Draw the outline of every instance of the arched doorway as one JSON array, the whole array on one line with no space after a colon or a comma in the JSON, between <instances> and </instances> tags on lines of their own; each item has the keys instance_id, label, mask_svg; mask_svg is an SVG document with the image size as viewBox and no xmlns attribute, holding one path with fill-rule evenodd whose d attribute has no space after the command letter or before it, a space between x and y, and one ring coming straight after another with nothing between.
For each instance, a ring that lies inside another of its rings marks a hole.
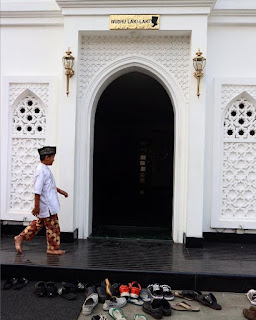
<instances>
[{"instance_id":1,"label":"arched doorway","mask_svg":"<svg viewBox=\"0 0 256 320\"><path fill-rule=\"evenodd\" d=\"M144 236L153 236L157 239L167 235L171 236L172 220L173 174L174 126L174 113L170 98L160 83L148 75L138 72L131 72L117 78L105 89L98 102L95 119L93 167L93 235Z\"/></svg>"}]
</instances>

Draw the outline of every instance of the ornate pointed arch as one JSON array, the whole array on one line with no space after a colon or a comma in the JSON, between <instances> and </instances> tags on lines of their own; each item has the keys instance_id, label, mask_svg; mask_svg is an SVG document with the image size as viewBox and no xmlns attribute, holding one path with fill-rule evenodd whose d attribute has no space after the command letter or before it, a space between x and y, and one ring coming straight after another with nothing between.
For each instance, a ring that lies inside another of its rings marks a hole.
<instances>
[{"instance_id":1,"label":"ornate pointed arch","mask_svg":"<svg viewBox=\"0 0 256 320\"><path fill-rule=\"evenodd\" d=\"M78 106L77 138L76 145L80 147L76 151L76 157L77 161L76 172L77 189L76 196L76 211L80 213L78 218L79 222L79 231L82 236L86 238L90 235L92 228L92 188L93 181L92 177L93 155L94 127L94 119L98 101L105 88L115 79L124 74L133 71L137 71L145 73L156 79L164 87L171 99L175 115L175 122L174 179L173 212L173 241L182 243L183 239L183 232L185 232L186 210L187 204L183 196L187 190L187 156L188 151L187 146L188 123L186 98L182 90L175 80L166 69L151 59L144 58L137 56L131 56L125 57L117 61L113 62L97 73L84 93L82 101Z\"/></svg>"}]
</instances>

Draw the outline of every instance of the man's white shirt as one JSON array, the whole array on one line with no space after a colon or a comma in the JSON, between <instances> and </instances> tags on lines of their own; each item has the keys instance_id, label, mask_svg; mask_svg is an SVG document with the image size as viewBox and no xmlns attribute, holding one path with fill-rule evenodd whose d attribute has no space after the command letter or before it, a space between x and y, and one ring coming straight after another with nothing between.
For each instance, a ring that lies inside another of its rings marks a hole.
<instances>
[{"instance_id":1,"label":"man's white shirt","mask_svg":"<svg viewBox=\"0 0 256 320\"><path fill-rule=\"evenodd\" d=\"M37 217L41 218L45 218L50 216L49 210L52 215L59 213L60 207L55 181L52 173L48 166L42 163L40 163L37 168L34 177L34 193L40 195L40 212Z\"/></svg>"}]
</instances>

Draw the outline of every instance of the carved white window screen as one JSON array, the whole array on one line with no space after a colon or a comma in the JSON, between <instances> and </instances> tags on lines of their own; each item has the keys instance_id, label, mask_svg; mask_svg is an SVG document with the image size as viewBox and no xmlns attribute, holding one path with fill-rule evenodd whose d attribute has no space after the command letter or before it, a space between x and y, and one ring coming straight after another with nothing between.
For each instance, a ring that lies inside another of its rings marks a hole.
<instances>
[{"instance_id":1,"label":"carved white window screen","mask_svg":"<svg viewBox=\"0 0 256 320\"><path fill-rule=\"evenodd\" d=\"M37 149L44 145L45 141L46 121L46 108L44 104L34 93L29 90L26 90L25 94L23 93L12 108L12 114L11 118L12 122L11 145L11 176L10 199L10 210L13 212L22 212L29 213L33 206L33 177L35 169L39 161L39 157Z\"/></svg>"},{"instance_id":2,"label":"carved white window screen","mask_svg":"<svg viewBox=\"0 0 256 320\"><path fill-rule=\"evenodd\" d=\"M252 96L244 92L228 103L222 112L221 122L222 127L217 128L223 132L216 135L220 138L214 143L216 149L216 142L219 142L220 152L215 152L215 156L214 167L215 172L213 176L213 208L211 226L215 228L233 228L254 229L256 225L256 103ZM220 158L216 159L216 154ZM217 121L218 117L214 120Z\"/></svg>"}]
</instances>

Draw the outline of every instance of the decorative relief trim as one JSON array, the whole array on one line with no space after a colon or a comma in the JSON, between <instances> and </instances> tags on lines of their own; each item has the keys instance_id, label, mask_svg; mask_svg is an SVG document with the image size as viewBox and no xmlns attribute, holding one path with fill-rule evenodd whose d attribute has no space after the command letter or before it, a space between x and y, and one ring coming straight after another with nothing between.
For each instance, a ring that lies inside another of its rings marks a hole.
<instances>
[{"instance_id":1,"label":"decorative relief trim","mask_svg":"<svg viewBox=\"0 0 256 320\"><path fill-rule=\"evenodd\" d=\"M80 103L84 94L84 93L90 82L104 67L129 55L143 56L151 59L155 61L165 68L170 73L180 86L188 104L189 88L189 68L190 46L190 37L186 36L147 36L142 35L138 36L82 36L81 41L80 63L79 82L79 88L78 93Z\"/></svg>"},{"instance_id":2,"label":"decorative relief trim","mask_svg":"<svg viewBox=\"0 0 256 320\"><path fill-rule=\"evenodd\" d=\"M11 127L11 166L10 189L10 205L9 207L11 212L20 212L29 213L33 205L33 178L35 169L38 164L38 157L37 148L41 147L45 144L46 124L46 109L48 105L49 93L49 84L45 83L10 83L9 88L9 106L11 110L11 115L10 119Z\"/></svg>"},{"instance_id":3,"label":"decorative relief trim","mask_svg":"<svg viewBox=\"0 0 256 320\"><path fill-rule=\"evenodd\" d=\"M49 83L10 83L9 88L9 102L11 107L17 98L20 94L26 90L30 90L30 91L35 93L45 104L46 105L48 105L49 95Z\"/></svg>"},{"instance_id":4,"label":"decorative relief trim","mask_svg":"<svg viewBox=\"0 0 256 320\"><path fill-rule=\"evenodd\" d=\"M256 80L239 80L233 79L234 83L233 85L229 79L226 83L220 80L215 83L215 99L214 138L213 171L212 210L211 227L216 228L231 228L256 229L256 122ZM238 82L242 84L234 84Z\"/></svg>"},{"instance_id":5,"label":"decorative relief trim","mask_svg":"<svg viewBox=\"0 0 256 320\"><path fill-rule=\"evenodd\" d=\"M224 109L230 101L243 92L247 92L250 95L256 100L256 85L244 85L228 84L224 84L222 85L221 96L221 109L224 110Z\"/></svg>"}]
</instances>

